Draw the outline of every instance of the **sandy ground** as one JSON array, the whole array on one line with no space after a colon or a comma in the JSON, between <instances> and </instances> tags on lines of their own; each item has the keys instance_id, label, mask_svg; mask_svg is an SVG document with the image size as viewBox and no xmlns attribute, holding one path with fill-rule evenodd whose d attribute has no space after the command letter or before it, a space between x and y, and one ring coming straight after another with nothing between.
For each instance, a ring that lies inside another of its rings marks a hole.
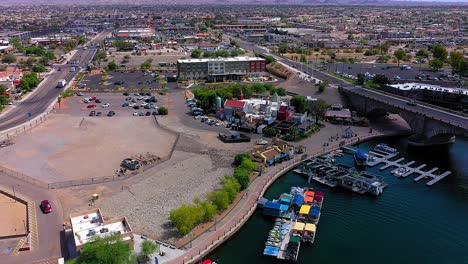
<instances>
[{"instance_id":1,"label":"sandy ground","mask_svg":"<svg viewBox=\"0 0 468 264\"><path fill-rule=\"evenodd\" d=\"M10 168L46 182L52 182L97 177L112 176L119 167L122 160L133 155L151 153L160 157L167 156L175 139L174 135L156 127L153 118L111 117L95 118L64 115L52 115L44 125L32 131L32 133L26 134L15 139L15 144L10 147L0 149L1 165Z\"/></svg>"},{"instance_id":2,"label":"sandy ground","mask_svg":"<svg viewBox=\"0 0 468 264\"><path fill-rule=\"evenodd\" d=\"M25 227L26 219L26 205L20 202L16 202L11 198L6 195L0 194L0 229L0 236L6 236L22 234L26 234L26 225Z\"/></svg>"}]
</instances>

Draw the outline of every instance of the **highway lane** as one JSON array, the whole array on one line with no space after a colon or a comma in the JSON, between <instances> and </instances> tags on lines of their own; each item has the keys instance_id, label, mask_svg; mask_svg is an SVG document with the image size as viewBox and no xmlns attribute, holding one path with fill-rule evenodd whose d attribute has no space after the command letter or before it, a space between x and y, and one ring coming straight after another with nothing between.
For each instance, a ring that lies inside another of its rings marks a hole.
<instances>
[{"instance_id":1,"label":"highway lane","mask_svg":"<svg viewBox=\"0 0 468 264\"><path fill-rule=\"evenodd\" d=\"M54 65L53 68L55 72L51 73L40 85L36 90L33 95L21 102L8 112L0 117L0 132L23 124L43 113L52 102L54 102L63 89L56 88L59 79L65 79L69 83L78 73L79 69L72 73L69 68L79 66L84 67L91 62L94 56L97 51L97 47L91 47L87 49L79 48L77 51L69 61L80 60L76 65L69 64L59 65ZM95 42L102 41L108 33L107 31L102 33L95 39L90 42ZM27 113L32 113L30 118Z\"/></svg>"},{"instance_id":2,"label":"highway lane","mask_svg":"<svg viewBox=\"0 0 468 264\"><path fill-rule=\"evenodd\" d=\"M319 79L328 81L332 84L337 85L349 90L380 101L390 105L416 112L439 119L444 120L452 124L463 128L468 129L468 118L454 113L445 111L440 109L424 105L411 106L407 104L407 100L385 94L380 93L351 84L343 80L314 69L283 57L272 54L266 50L251 43L236 39L240 46L245 49L254 51L256 53L262 53L273 56L283 63L298 69L302 69L304 73L308 74Z\"/></svg>"}]
</instances>

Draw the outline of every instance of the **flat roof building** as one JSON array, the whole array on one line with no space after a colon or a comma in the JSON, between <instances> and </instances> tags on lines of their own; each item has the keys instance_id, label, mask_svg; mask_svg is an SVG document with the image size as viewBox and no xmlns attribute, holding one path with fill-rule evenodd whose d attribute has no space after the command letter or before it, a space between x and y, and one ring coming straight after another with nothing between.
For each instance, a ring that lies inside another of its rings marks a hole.
<instances>
[{"instance_id":1,"label":"flat roof building","mask_svg":"<svg viewBox=\"0 0 468 264\"><path fill-rule=\"evenodd\" d=\"M100 209L96 209L91 209L83 212L75 213L70 215L70 221L72 228L76 251L80 251L84 244L91 242L97 237L105 237L111 235L119 235L122 239L122 241L129 243L132 249L133 247L133 232L126 218L122 217L106 220L105 221Z\"/></svg>"},{"instance_id":2,"label":"flat roof building","mask_svg":"<svg viewBox=\"0 0 468 264\"><path fill-rule=\"evenodd\" d=\"M220 58L198 59L188 59L178 60L177 63L178 77L182 79L205 79L213 81L238 80L245 76L253 77L257 77L265 74L266 66L266 62L264 59L257 57L233 57L231 58Z\"/></svg>"}]
</instances>

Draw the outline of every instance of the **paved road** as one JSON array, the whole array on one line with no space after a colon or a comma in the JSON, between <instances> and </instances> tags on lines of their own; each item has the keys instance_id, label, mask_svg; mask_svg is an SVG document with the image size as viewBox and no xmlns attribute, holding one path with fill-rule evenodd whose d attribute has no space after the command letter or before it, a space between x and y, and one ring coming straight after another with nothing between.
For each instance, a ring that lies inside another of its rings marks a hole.
<instances>
[{"instance_id":1,"label":"paved road","mask_svg":"<svg viewBox=\"0 0 468 264\"><path fill-rule=\"evenodd\" d=\"M19 256L2 255L2 259L0 263L11 264L19 264L30 263L33 261L47 258L53 256L62 256L61 241L60 233L62 230L62 225L63 213L61 205L59 201L53 193L49 191L10 177L3 175L1 185L6 188L11 189L15 186L15 192L31 199L36 203L36 209L38 233L38 247L33 249L32 251L25 251L20 253ZM49 200L53 208L52 212L48 214L43 214L39 208L39 205L42 200Z\"/></svg>"},{"instance_id":2,"label":"paved road","mask_svg":"<svg viewBox=\"0 0 468 264\"><path fill-rule=\"evenodd\" d=\"M386 104L409 110L409 111L418 112L427 116L431 116L444 121L453 125L468 129L468 118L464 116L442 110L437 108L424 105L411 106L407 104L407 101L397 97L395 97L380 93L351 84L343 80L303 65L285 58L274 55L274 57L281 62L298 69L302 69L306 73L316 78L329 81L331 83L360 94L380 101ZM247 50L251 50L257 53L263 53L267 55L273 55L266 50L253 44L237 39L237 41L241 47Z\"/></svg>"},{"instance_id":3,"label":"paved road","mask_svg":"<svg viewBox=\"0 0 468 264\"><path fill-rule=\"evenodd\" d=\"M79 60L79 63L75 65L68 64L62 65L53 65L54 72L49 75L47 79L43 81L34 93L34 94L25 100L14 106L14 108L0 117L0 131L6 130L13 127L20 125L43 113L52 102L55 101L58 96L63 90L56 88L58 80L65 79L68 83L77 75L78 71L70 72L70 68L73 66L79 66L83 67L90 63L98 48L93 47L88 49L79 48L73 57L68 61ZM100 41L104 39L108 32L103 32L93 42ZM32 113L30 118L27 113Z\"/></svg>"}]
</instances>

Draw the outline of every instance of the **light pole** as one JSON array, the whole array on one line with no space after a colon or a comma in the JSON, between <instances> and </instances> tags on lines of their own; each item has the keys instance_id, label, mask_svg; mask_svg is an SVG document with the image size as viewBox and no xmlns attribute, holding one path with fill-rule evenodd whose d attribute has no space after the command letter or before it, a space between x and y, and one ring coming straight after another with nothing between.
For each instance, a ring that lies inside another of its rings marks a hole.
<instances>
[{"instance_id":1,"label":"light pole","mask_svg":"<svg viewBox=\"0 0 468 264\"><path fill-rule=\"evenodd\" d=\"M15 204L16 202L16 198L15 187L13 184L12 189L13 187L14 199Z\"/></svg>"}]
</instances>

